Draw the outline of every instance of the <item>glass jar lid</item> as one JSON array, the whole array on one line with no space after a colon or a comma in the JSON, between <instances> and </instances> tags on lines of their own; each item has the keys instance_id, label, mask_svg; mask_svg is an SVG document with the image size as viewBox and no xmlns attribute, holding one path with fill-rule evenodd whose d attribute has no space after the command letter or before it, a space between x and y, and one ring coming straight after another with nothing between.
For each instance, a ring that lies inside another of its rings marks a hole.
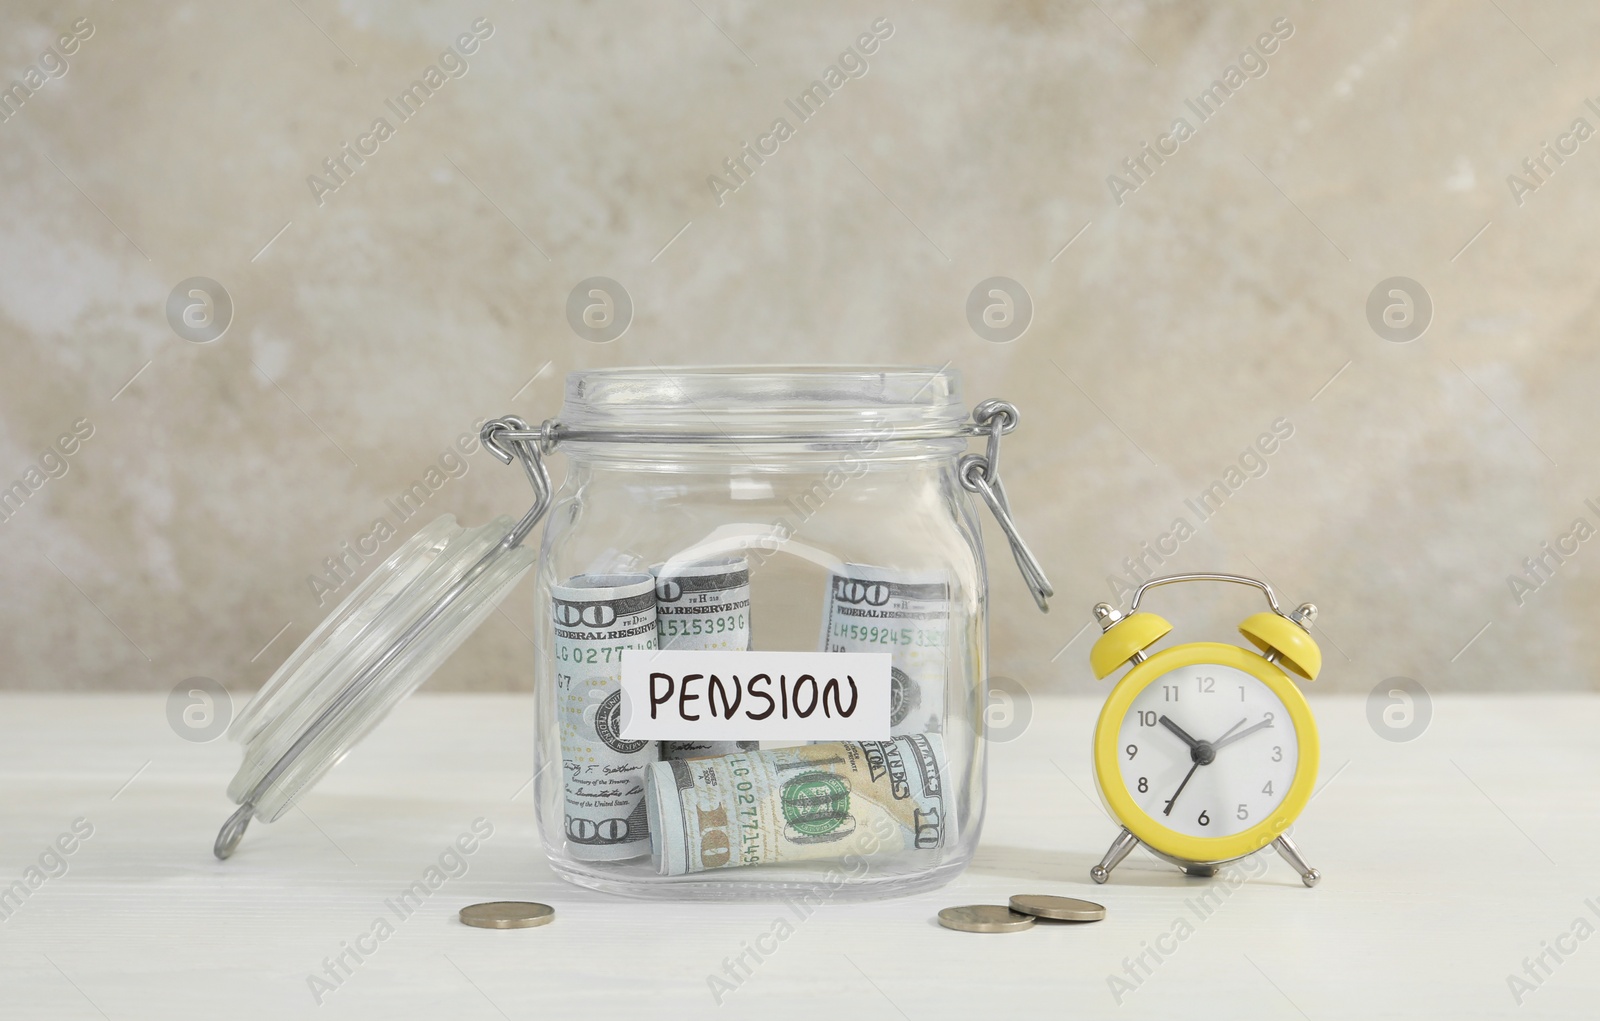
<instances>
[{"instance_id":1,"label":"glass jar lid","mask_svg":"<svg viewBox=\"0 0 1600 1021\"><path fill-rule=\"evenodd\" d=\"M518 522L504 515L479 528L464 528L447 514L417 532L354 590L279 668L230 728L229 736L244 745L244 760L227 793L241 808L219 835L215 851L222 858L232 851L251 817L271 822L285 813L297 797L325 774L398 703L424 682L502 600L534 561L537 552L513 541Z\"/></svg>"}]
</instances>

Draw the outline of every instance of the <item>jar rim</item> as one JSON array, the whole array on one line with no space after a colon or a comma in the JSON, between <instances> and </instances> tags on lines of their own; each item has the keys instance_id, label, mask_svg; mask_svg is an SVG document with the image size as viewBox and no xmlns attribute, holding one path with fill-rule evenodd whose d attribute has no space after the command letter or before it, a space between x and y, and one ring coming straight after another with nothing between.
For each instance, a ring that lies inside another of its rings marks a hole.
<instances>
[{"instance_id":1,"label":"jar rim","mask_svg":"<svg viewBox=\"0 0 1600 1021\"><path fill-rule=\"evenodd\" d=\"M647 429L667 432L812 432L831 429L856 430L870 426L935 430L960 428L968 416L961 398L959 372L946 367L928 366L778 364L774 365L646 366L580 370L567 374L560 424L573 430Z\"/></svg>"}]
</instances>

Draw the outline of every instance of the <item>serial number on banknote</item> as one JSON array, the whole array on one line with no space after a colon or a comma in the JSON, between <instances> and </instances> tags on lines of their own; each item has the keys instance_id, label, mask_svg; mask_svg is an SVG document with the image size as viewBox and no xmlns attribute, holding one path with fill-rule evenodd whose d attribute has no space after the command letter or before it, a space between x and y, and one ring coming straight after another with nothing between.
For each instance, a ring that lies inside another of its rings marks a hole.
<instances>
[{"instance_id":1,"label":"serial number on banknote","mask_svg":"<svg viewBox=\"0 0 1600 1021\"><path fill-rule=\"evenodd\" d=\"M941 648L946 644L946 632L941 629L926 629L906 627L894 628L843 623L836 623L829 633L833 636L845 640L907 646Z\"/></svg>"},{"instance_id":2,"label":"serial number on banknote","mask_svg":"<svg viewBox=\"0 0 1600 1021\"><path fill-rule=\"evenodd\" d=\"M748 779L752 772L749 768L734 767L731 771L735 778L736 800L739 806L736 810L739 821L742 865L761 864L760 840L761 828L754 783Z\"/></svg>"},{"instance_id":3,"label":"serial number on banknote","mask_svg":"<svg viewBox=\"0 0 1600 1021\"><path fill-rule=\"evenodd\" d=\"M698 617L689 619L666 616L657 617L660 639L677 637L715 635L734 632L745 633L748 625L743 613L734 616L724 615L708 619Z\"/></svg>"},{"instance_id":4,"label":"serial number on banknote","mask_svg":"<svg viewBox=\"0 0 1600 1021\"><path fill-rule=\"evenodd\" d=\"M585 646L568 645L557 643L554 656L557 662L580 664L612 664L621 662L623 652L638 648L635 646L612 645L591 647Z\"/></svg>"}]
</instances>

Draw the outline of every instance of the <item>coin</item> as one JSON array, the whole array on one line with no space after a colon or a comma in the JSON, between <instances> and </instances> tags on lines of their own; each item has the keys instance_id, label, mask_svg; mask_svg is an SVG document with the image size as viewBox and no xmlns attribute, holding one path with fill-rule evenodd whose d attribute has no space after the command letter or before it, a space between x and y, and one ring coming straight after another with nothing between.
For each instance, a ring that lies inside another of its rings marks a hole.
<instances>
[{"instance_id":1,"label":"coin","mask_svg":"<svg viewBox=\"0 0 1600 1021\"><path fill-rule=\"evenodd\" d=\"M462 908L459 914L461 923L474 927L503 929L533 927L546 924L553 920L555 913L553 908L548 905L533 902L501 901L475 904Z\"/></svg>"},{"instance_id":2,"label":"coin","mask_svg":"<svg viewBox=\"0 0 1600 1021\"><path fill-rule=\"evenodd\" d=\"M1080 899L1048 895L1017 895L1010 898L1010 909L1032 917L1050 920L1081 922L1098 921L1107 916L1104 905Z\"/></svg>"},{"instance_id":3,"label":"coin","mask_svg":"<svg viewBox=\"0 0 1600 1021\"><path fill-rule=\"evenodd\" d=\"M970 905L942 909L938 915L939 924L944 927L959 931L981 933L996 933L1020 931L1032 927L1036 921L1033 916L1014 912L1002 905Z\"/></svg>"}]
</instances>

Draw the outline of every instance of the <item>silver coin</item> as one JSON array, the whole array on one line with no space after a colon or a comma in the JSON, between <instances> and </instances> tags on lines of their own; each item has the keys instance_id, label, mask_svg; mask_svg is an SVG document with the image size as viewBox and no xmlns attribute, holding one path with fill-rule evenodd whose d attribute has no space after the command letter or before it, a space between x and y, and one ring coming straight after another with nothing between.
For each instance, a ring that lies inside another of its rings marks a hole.
<instances>
[{"instance_id":1,"label":"silver coin","mask_svg":"<svg viewBox=\"0 0 1600 1021\"><path fill-rule=\"evenodd\" d=\"M548 905L534 902L500 901L475 904L461 909L459 915L461 923L474 927L504 929L533 927L546 924L552 921L555 915L554 909Z\"/></svg>"},{"instance_id":2,"label":"silver coin","mask_svg":"<svg viewBox=\"0 0 1600 1021\"><path fill-rule=\"evenodd\" d=\"M1093 902L1074 898L1048 895L1017 895L1010 898L1010 909L1039 919L1080 922L1098 921L1106 916L1105 906Z\"/></svg>"},{"instance_id":3,"label":"silver coin","mask_svg":"<svg viewBox=\"0 0 1600 1021\"><path fill-rule=\"evenodd\" d=\"M1019 931L1032 927L1035 923L1034 917L1014 912L1002 905L971 905L947 908L938 912L939 925L954 930L978 933L998 933Z\"/></svg>"}]
</instances>

